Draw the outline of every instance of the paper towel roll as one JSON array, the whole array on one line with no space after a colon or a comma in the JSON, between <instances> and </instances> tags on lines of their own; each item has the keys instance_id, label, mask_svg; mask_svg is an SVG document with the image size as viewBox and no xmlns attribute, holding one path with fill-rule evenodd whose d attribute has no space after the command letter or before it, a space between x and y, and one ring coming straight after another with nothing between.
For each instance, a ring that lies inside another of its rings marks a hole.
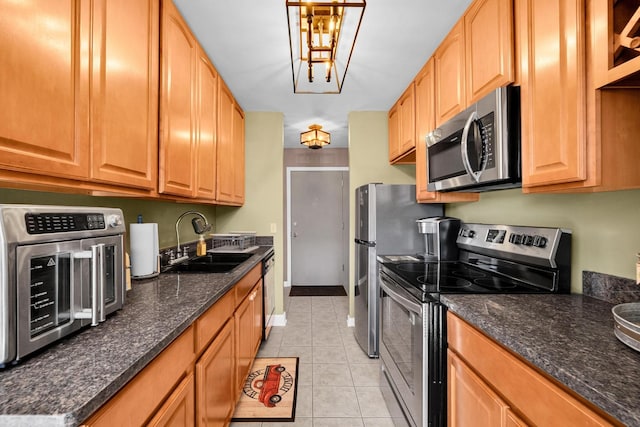
<instances>
[{"instance_id":1,"label":"paper towel roll","mask_svg":"<svg viewBox=\"0 0 640 427\"><path fill-rule=\"evenodd\" d=\"M158 274L158 256L159 252L158 231L158 225L155 223L130 224L130 247L131 269L131 274L133 278L138 278L151 277Z\"/></svg>"}]
</instances>

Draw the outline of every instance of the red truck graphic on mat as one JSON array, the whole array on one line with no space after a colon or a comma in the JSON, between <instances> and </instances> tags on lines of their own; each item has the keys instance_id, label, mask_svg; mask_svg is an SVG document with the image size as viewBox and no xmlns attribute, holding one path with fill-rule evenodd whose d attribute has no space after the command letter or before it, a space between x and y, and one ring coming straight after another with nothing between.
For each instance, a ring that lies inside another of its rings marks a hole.
<instances>
[{"instance_id":1,"label":"red truck graphic on mat","mask_svg":"<svg viewBox=\"0 0 640 427\"><path fill-rule=\"evenodd\" d=\"M281 374L285 371L285 367L284 367L279 364L275 365L267 365L262 379L254 380L253 387L260 390L258 400L263 403L267 407L275 407L277 403L281 401L282 397L278 394L280 385Z\"/></svg>"}]
</instances>

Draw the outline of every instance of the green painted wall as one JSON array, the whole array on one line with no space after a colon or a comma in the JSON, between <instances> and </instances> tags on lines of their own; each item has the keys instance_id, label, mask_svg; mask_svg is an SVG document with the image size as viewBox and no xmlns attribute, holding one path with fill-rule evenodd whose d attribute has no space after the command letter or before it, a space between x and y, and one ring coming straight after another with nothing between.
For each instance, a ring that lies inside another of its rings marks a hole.
<instances>
[{"instance_id":1,"label":"green painted wall","mask_svg":"<svg viewBox=\"0 0 640 427\"><path fill-rule=\"evenodd\" d=\"M137 222L137 215L142 213L144 222L153 222L158 223L159 237L160 248L173 246L177 243L176 238L175 223L180 214L189 210L195 210L201 212L215 226L215 206L164 201L142 200L130 198L106 197L93 196L6 189L0 189L0 203L17 203L74 206L92 206L117 207L123 210L128 231L128 224ZM181 242L189 242L196 241L197 237L193 230L190 217L186 217L181 222L179 231ZM125 240L128 247L128 239L125 235Z\"/></svg>"},{"instance_id":2,"label":"green painted wall","mask_svg":"<svg viewBox=\"0 0 640 427\"><path fill-rule=\"evenodd\" d=\"M355 235L355 189L362 185L373 182L382 182L386 184L415 184L415 165L405 165L393 166L389 164L388 143L388 125L387 112L351 112L348 118L349 134L350 206L350 242L353 242ZM354 286L353 280L354 264L354 245L350 243L350 261L349 265L350 277L349 286L350 316L353 316L354 310L353 304Z\"/></svg>"},{"instance_id":3,"label":"green painted wall","mask_svg":"<svg viewBox=\"0 0 640 427\"><path fill-rule=\"evenodd\" d=\"M284 224L283 201L284 196L282 183L283 169L283 161L284 121L282 113L262 112L255 112L245 114L245 139L246 145L245 154L245 204L241 207L230 207L220 206L216 208L216 232L243 231L256 231L258 235L274 237L274 247L276 254L275 276L276 284L276 313L283 314L283 234ZM276 232L271 231L273 224Z\"/></svg>"},{"instance_id":4,"label":"green painted wall","mask_svg":"<svg viewBox=\"0 0 640 427\"><path fill-rule=\"evenodd\" d=\"M635 278L635 254L640 251L640 190L635 190L586 194L523 194L519 189L482 193L480 202L451 204L446 206L446 214L468 222L497 223L562 227L572 230L572 293L582 293L582 270L589 270L629 278Z\"/></svg>"}]
</instances>

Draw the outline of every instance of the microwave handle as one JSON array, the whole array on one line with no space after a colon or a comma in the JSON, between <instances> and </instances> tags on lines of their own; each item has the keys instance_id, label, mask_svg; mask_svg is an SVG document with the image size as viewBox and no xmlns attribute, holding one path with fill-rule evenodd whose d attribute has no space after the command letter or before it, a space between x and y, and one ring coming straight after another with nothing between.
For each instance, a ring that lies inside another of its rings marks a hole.
<instances>
[{"instance_id":1,"label":"microwave handle","mask_svg":"<svg viewBox=\"0 0 640 427\"><path fill-rule=\"evenodd\" d=\"M481 159L481 168L477 171L473 171L469 159L467 147L469 130L474 123L478 121L478 116L476 111L473 111L467 120L463 130L461 141L461 154L464 167L468 174L473 178L475 182L479 182L480 178L486 167L487 162L485 156ZM481 142L483 146L483 151L486 151L486 139L483 134L481 138Z\"/></svg>"},{"instance_id":2,"label":"microwave handle","mask_svg":"<svg viewBox=\"0 0 640 427\"><path fill-rule=\"evenodd\" d=\"M73 254L73 259L91 259L91 308L82 308L81 311L74 313L74 318L79 319L91 319L91 326L96 326L105 320L104 275L104 244L91 245L91 250L77 252Z\"/></svg>"}]
</instances>

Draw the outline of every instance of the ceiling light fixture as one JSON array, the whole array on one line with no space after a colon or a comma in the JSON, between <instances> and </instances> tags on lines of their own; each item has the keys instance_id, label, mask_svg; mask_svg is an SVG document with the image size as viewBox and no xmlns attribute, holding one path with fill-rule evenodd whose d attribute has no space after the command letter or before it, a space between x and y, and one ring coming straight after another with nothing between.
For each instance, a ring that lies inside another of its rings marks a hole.
<instances>
[{"instance_id":1,"label":"ceiling light fixture","mask_svg":"<svg viewBox=\"0 0 640 427\"><path fill-rule=\"evenodd\" d=\"M330 133L321 130L323 126L315 124L309 126L309 131L302 132L300 135L300 140L301 144L307 145L311 149L319 149L326 145L330 145Z\"/></svg>"},{"instance_id":2,"label":"ceiling light fixture","mask_svg":"<svg viewBox=\"0 0 640 427\"><path fill-rule=\"evenodd\" d=\"M346 73L366 4L366 0L334 0L330 1L286 1L293 79L294 93L310 93L336 94L341 92Z\"/></svg>"}]
</instances>

